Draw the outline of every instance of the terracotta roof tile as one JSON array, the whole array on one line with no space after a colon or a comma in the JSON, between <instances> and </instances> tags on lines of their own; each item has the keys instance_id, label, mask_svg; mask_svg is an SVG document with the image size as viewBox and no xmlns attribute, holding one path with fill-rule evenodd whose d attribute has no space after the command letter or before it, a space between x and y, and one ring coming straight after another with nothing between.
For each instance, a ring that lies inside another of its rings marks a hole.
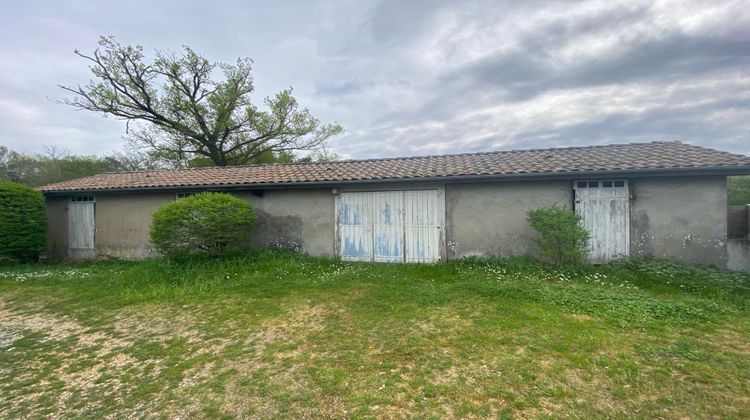
<instances>
[{"instance_id":1,"label":"terracotta roof tile","mask_svg":"<svg viewBox=\"0 0 750 420\"><path fill-rule=\"evenodd\" d=\"M389 180L414 180L439 177L490 176L517 176L527 174L563 175L578 172L618 171L622 172L653 169L730 169L739 167L750 174L750 157L677 142L653 142L613 145L506 151L450 155L341 161L320 163L272 164L225 167L217 167L108 173L42 186L40 190L47 192L173 188L203 186L309 184L332 182L347 182Z\"/></svg>"}]
</instances>

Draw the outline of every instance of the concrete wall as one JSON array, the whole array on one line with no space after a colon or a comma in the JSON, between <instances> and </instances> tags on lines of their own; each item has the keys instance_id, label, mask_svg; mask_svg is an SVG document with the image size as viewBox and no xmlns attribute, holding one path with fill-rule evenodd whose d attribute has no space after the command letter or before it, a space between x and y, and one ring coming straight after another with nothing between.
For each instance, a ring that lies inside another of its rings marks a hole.
<instances>
[{"instance_id":1,"label":"concrete wall","mask_svg":"<svg viewBox=\"0 0 750 420\"><path fill-rule=\"evenodd\" d=\"M265 190L261 196L256 196L247 191L233 191L232 194L251 202L259 221L252 234L251 246L259 247L288 248L318 256L332 256L334 240L333 211L333 196L330 189L302 189L298 190ZM94 194L96 200L95 209L95 255L101 258L141 259L156 256L150 243L149 232L153 213L161 206L175 200L175 192L147 192L143 193L102 193ZM48 253L51 258L58 259L67 258L67 217L68 196L47 197L47 210L50 226L48 233Z\"/></svg>"},{"instance_id":2,"label":"concrete wall","mask_svg":"<svg viewBox=\"0 0 750 420\"><path fill-rule=\"evenodd\" d=\"M724 268L727 262L726 239L726 216L727 212L726 177L697 177L645 178L631 179L631 256L645 256L674 259L688 264L713 265Z\"/></svg>"},{"instance_id":3,"label":"concrete wall","mask_svg":"<svg viewBox=\"0 0 750 420\"><path fill-rule=\"evenodd\" d=\"M256 227L252 233L251 245L255 247L268 248L285 248L303 252L315 256L334 256L334 196L329 187L324 189L264 190L261 197L254 195L249 192L236 193L237 196L244 198L250 202L258 219Z\"/></svg>"},{"instance_id":4,"label":"concrete wall","mask_svg":"<svg viewBox=\"0 0 750 420\"><path fill-rule=\"evenodd\" d=\"M727 244L727 269L735 271L750 271L750 240L746 239L728 239Z\"/></svg>"},{"instance_id":5,"label":"concrete wall","mask_svg":"<svg viewBox=\"0 0 750 420\"><path fill-rule=\"evenodd\" d=\"M470 184L448 184L445 188L447 220L446 221L448 258L458 258L468 256L501 256L505 257L523 255L533 251L533 240L535 233L526 222L526 212L531 209L548 206L556 203L566 208L572 208L572 181L528 181L522 182L480 183Z\"/></svg>"},{"instance_id":6,"label":"concrete wall","mask_svg":"<svg viewBox=\"0 0 750 420\"><path fill-rule=\"evenodd\" d=\"M160 207L175 200L175 193L162 193L114 194L96 194L95 220L96 230L95 236L96 256L101 257L110 257L126 259L140 259L152 257L156 255L151 246L149 239L149 232L153 213Z\"/></svg>"}]
</instances>

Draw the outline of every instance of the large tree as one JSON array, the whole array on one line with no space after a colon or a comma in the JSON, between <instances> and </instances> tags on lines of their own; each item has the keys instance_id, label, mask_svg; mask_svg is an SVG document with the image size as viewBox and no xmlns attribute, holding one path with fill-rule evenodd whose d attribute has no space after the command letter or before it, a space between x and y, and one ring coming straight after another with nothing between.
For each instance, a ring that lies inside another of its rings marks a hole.
<instances>
[{"instance_id":1,"label":"large tree","mask_svg":"<svg viewBox=\"0 0 750 420\"><path fill-rule=\"evenodd\" d=\"M339 124L322 124L305 109L300 108L290 88L264 100L267 110L261 110L252 103L250 97L254 89L250 58L242 58L233 63L212 63L185 45L181 54L159 52L151 63L147 63L142 46L123 46L111 37L101 37L99 47L90 55L75 51L77 55L89 61L94 78L86 84L73 87L59 86L75 95L64 102L80 109L95 111L127 121L127 131L131 141L154 152L186 158L201 157L209 159L213 164L223 166L249 163L262 154L315 149L322 146L328 138L343 131ZM215 73L221 73L221 78L215 79Z\"/></svg>"}]
</instances>

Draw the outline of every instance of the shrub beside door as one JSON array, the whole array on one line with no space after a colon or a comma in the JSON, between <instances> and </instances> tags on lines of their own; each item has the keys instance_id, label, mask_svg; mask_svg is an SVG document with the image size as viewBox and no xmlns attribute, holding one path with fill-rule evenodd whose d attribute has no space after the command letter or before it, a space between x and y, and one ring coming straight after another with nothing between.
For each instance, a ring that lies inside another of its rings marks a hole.
<instances>
[{"instance_id":1,"label":"shrub beside door","mask_svg":"<svg viewBox=\"0 0 750 420\"><path fill-rule=\"evenodd\" d=\"M537 242L542 259L557 266L581 263L586 255L590 238L590 235L582 225L582 219L580 215L559 206L554 205L549 207L534 209L527 212L527 219L531 227L541 234Z\"/></svg>"}]
</instances>

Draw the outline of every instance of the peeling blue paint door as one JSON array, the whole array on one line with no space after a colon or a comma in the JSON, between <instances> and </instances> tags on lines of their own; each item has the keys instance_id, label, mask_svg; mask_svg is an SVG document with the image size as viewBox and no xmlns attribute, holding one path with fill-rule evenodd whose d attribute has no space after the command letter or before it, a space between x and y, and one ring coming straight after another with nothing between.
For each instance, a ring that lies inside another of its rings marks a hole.
<instances>
[{"instance_id":1,"label":"peeling blue paint door","mask_svg":"<svg viewBox=\"0 0 750 420\"><path fill-rule=\"evenodd\" d=\"M346 193L341 195L338 216L340 243L340 251L342 259L353 261L372 261L372 232L370 194L364 193Z\"/></svg>"},{"instance_id":2,"label":"peeling blue paint door","mask_svg":"<svg viewBox=\"0 0 750 420\"><path fill-rule=\"evenodd\" d=\"M373 260L377 262L399 262L404 260L404 218L403 195L403 191L387 191L383 192L371 192L373 215Z\"/></svg>"},{"instance_id":3,"label":"peeling blue paint door","mask_svg":"<svg viewBox=\"0 0 750 420\"><path fill-rule=\"evenodd\" d=\"M338 226L339 253L342 259L352 261L397 262L434 262L440 260L441 217L438 202L438 194L436 190L407 190L403 191L382 191L342 193L339 198L337 214Z\"/></svg>"}]
</instances>

